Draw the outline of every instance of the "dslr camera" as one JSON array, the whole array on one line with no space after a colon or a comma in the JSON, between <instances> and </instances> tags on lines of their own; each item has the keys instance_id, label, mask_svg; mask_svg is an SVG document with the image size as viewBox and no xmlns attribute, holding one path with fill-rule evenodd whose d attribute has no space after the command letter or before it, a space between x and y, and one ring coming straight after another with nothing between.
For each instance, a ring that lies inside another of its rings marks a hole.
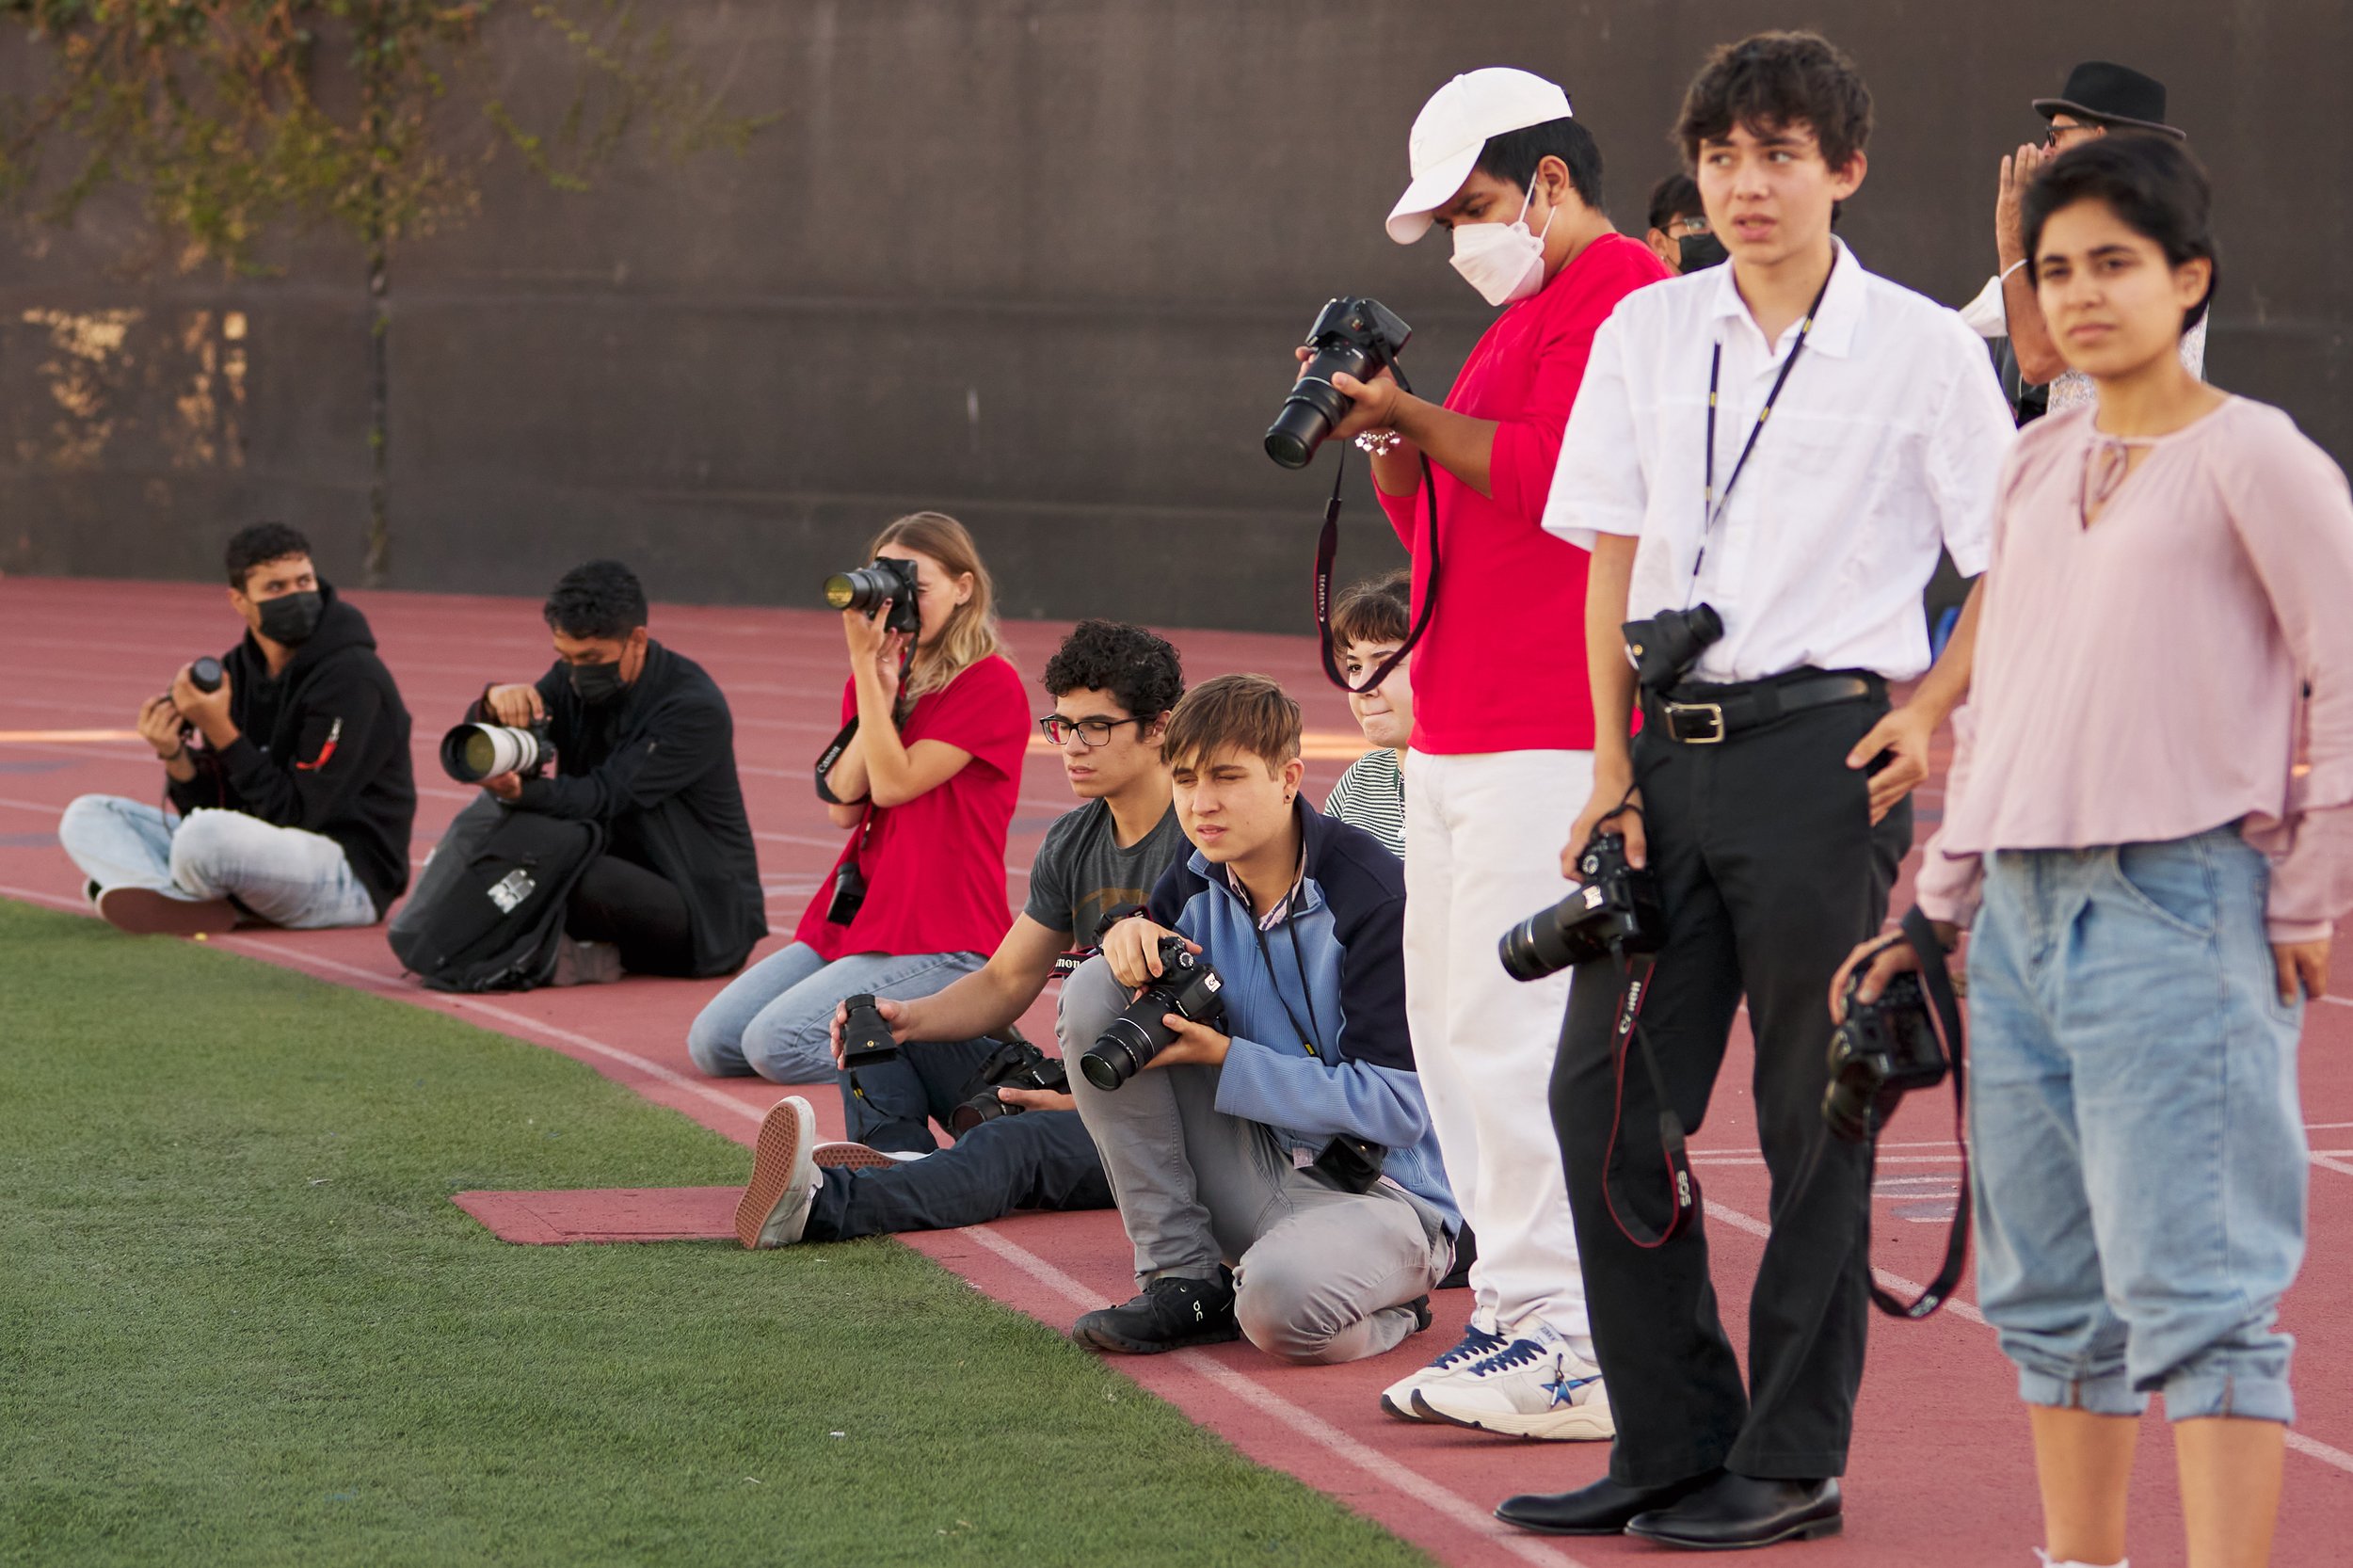
<instances>
[{"instance_id":1,"label":"dslr camera","mask_svg":"<svg viewBox=\"0 0 2353 1568\"><path fill-rule=\"evenodd\" d=\"M900 1048L887 1021L880 1016L873 994L856 994L843 999L845 1016L841 1033L842 1049L841 1065L851 1071L896 1060Z\"/></svg>"},{"instance_id":2,"label":"dslr camera","mask_svg":"<svg viewBox=\"0 0 2353 1568\"><path fill-rule=\"evenodd\" d=\"M1342 372L1366 381L1401 353L1411 337L1411 327L1375 299L1345 297L1330 300L1316 319L1305 344L1314 352L1264 438L1265 450L1273 460L1289 469L1304 469L1353 403L1333 385L1332 376Z\"/></svg>"},{"instance_id":3,"label":"dslr camera","mask_svg":"<svg viewBox=\"0 0 2353 1568\"><path fill-rule=\"evenodd\" d=\"M1088 1082L1105 1092L1118 1089L1176 1038L1162 1018L1171 1013L1219 1031L1226 1021L1222 979L1213 968L1188 950L1182 939L1170 934L1161 937L1157 950L1161 974L1144 986L1131 1004L1115 1018L1080 1059L1080 1070Z\"/></svg>"},{"instance_id":4,"label":"dslr camera","mask_svg":"<svg viewBox=\"0 0 2353 1568\"><path fill-rule=\"evenodd\" d=\"M1877 1001L1862 1002L1856 996L1867 965L1858 965L1845 990L1845 1019L1833 1030L1829 1048L1830 1080L1821 1112L1831 1132L1846 1143L1860 1143L1876 1138L1906 1093L1942 1083L1950 1065L1931 1018L1928 1000L1917 975L1901 972L1891 979Z\"/></svg>"},{"instance_id":5,"label":"dslr camera","mask_svg":"<svg viewBox=\"0 0 2353 1568\"><path fill-rule=\"evenodd\" d=\"M1623 835L1600 830L1591 840L1578 858L1579 887L1558 904L1525 920L1503 934L1497 948L1503 967L1517 981L1531 982L1612 953L1657 952L1665 942L1666 922L1656 876L1647 869L1627 864Z\"/></svg>"},{"instance_id":6,"label":"dslr camera","mask_svg":"<svg viewBox=\"0 0 2353 1568\"><path fill-rule=\"evenodd\" d=\"M1681 681L1707 648L1721 640L1724 630L1719 614L1705 602L1681 611L1663 611L1648 620L1626 622L1621 627L1627 651L1636 667L1639 686L1654 697L1662 697Z\"/></svg>"},{"instance_id":7,"label":"dslr camera","mask_svg":"<svg viewBox=\"0 0 2353 1568\"><path fill-rule=\"evenodd\" d=\"M481 723L459 724L445 734L440 744L440 759L446 774L457 783L472 785L500 775L512 773L527 780L542 776L555 754L548 721L543 718L524 728Z\"/></svg>"},{"instance_id":8,"label":"dslr camera","mask_svg":"<svg viewBox=\"0 0 2353 1568\"><path fill-rule=\"evenodd\" d=\"M886 631L913 634L920 631L917 568L914 561L878 556L870 566L830 575L824 581L823 595L827 607L839 611L856 610L871 619L887 600L891 608L884 626Z\"/></svg>"},{"instance_id":9,"label":"dslr camera","mask_svg":"<svg viewBox=\"0 0 2353 1568\"><path fill-rule=\"evenodd\" d=\"M959 1139L985 1122L1023 1112L1024 1107L1000 1098L1000 1087L1067 1093L1068 1081L1064 1063L1047 1056L1035 1046L1016 1034L1000 1045L964 1087L964 1097L949 1115L949 1129Z\"/></svg>"}]
</instances>

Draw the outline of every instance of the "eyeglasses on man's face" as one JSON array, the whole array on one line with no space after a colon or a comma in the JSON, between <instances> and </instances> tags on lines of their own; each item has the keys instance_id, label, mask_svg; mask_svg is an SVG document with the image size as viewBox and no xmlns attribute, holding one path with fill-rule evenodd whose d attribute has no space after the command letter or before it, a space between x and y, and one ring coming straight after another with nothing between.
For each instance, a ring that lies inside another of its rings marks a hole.
<instances>
[{"instance_id":1,"label":"eyeglasses on man's face","mask_svg":"<svg viewBox=\"0 0 2353 1568\"><path fill-rule=\"evenodd\" d=\"M2097 124L2075 121L2061 122L2055 120L2051 122L2042 146L2046 152L2060 152L2076 143L2069 137L2080 138L2097 135L2103 128Z\"/></svg>"},{"instance_id":2,"label":"eyeglasses on man's face","mask_svg":"<svg viewBox=\"0 0 2353 1568\"><path fill-rule=\"evenodd\" d=\"M1074 734L1088 747L1099 747L1109 744L1115 730L1121 726L1141 723L1137 718L1113 719L1096 717L1073 720L1057 715L1048 715L1037 720L1040 729L1049 743L1057 746L1064 745Z\"/></svg>"}]
</instances>

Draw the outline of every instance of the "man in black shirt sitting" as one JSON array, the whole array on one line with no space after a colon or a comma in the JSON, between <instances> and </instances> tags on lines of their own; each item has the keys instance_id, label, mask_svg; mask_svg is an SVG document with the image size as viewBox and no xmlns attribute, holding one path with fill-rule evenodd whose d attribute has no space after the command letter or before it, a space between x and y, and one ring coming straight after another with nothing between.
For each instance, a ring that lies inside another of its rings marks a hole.
<instances>
[{"instance_id":1,"label":"man in black shirt sitting","mask_svg":"<svg viewBox=\"0 0 2353 1568\"><path fill-rule=\"evenodd\" d=\"M559 581L543 608L558 661L536 683L491 685L468 712L467 721L526 727L545 719L558 758L555 771L533 779L504 773L482 781L488 796L517 809L604 825L605 850L584 870L567 904L565 932L574 944L608 944L623 971L683 977L712 977L738 969L767 928L754 845L734 761L731 712L716 684L699 665L648 637L647 599L635 574L620 562L600 559L571 569ZM599 979L592 957L577 979Z\"/></svg>"}]
</instances>

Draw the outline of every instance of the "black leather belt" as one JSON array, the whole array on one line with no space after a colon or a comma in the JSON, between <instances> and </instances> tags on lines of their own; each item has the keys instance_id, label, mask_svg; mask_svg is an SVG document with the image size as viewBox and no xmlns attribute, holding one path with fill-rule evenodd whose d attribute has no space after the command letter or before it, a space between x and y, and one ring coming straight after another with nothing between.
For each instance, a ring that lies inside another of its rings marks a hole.
<instances>
[{"instance_id":1,"label":"black leather belt","mask_svg":"<svg viewBox=\"0 0 2353 1568\"><path fill-rule=\"evenodd\" d=\"M1700 745L1720 744L1731 736L1808 709L1881 696L1885 693L1884 681L1876 675L1857 672L1834 673L1802 670L1760 681L1728 685L1685 684L1651 705L1661 734L1679 744Z\"/></svg>"}]
</instances>

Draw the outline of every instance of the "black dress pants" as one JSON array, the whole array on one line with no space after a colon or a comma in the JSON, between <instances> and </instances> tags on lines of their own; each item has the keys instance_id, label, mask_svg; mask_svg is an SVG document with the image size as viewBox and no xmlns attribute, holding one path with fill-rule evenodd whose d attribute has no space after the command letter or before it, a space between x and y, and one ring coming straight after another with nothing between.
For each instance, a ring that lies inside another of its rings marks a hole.
<instances>
[{"instance_id":1,"label":"black dress pants","mask_svg":"<svg viewBox=\"0 0 2353 1568\"><path fill-rule=\"evenodd\" d=\"M676 887L648 867L608 852L590 863L570 893L566 911L565 934L576 940L613 942L624 970L634 973L678 977L692 977L696 968L692 927L686 904Z\"/></svg>"},{"instance_id":2,"label":"black dress pants","mask_svg":"<svg viewBox=\"0 0 2353 1568\"><path fill-rule=\"evenodd\" d=\"M1621 1198L1655 1234L1670 1217L1656 1097L1639 1059L1616 1071L1611 1034L1625 979L1614 958L1577 969L1550 1090L1597 1349L1618 1426L1610 1476L1628 1486L1661 1486L1720 1466L1762 1479L1817 1479L1844 1473L1868 1319L1868 1173L1862 1149L1822 1137L1830 980L1851 948L1878 929L1913 827L1909 801L1871 826L1865 773L1845 766L1846 754L1887 709L1880 697L1802 711L1709 745L1672 742L1654 713L1633 746L1651 863L1660 881L1669 934L1641 1016L1674 1109L1689 1133L1701 1129L1737 1007L1745 995L1755 1043L1753 1101L1771 1187L1771 1231L1750 1306L1748 1388L1718 1313L1703 1213L1663 1246L1637 1247L1611 1216L1602 1188L1607 1160ZM1817 1144L1826 1144L1812 1179L1795 1191Z\"/></svg>"}]
</instances>

